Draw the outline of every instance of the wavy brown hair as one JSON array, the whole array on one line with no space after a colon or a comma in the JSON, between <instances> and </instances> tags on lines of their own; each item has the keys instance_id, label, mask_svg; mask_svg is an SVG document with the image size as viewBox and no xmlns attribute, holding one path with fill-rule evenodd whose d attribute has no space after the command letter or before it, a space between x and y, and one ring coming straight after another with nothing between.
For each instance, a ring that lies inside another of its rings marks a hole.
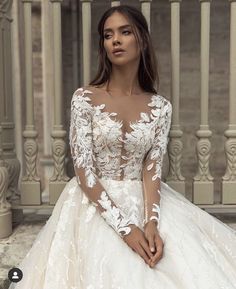
<instances>
[{"instance_id":1,"label":"wavy brown hair","mask_svg":"<svg viewBox=\"0 0 236 289\"><path fill-rule=\"evenodd\" d=\"M134 7L127 5L122 5L109 8L103 15L100 20L98 26L98 32L100 37L99 42L99 49L98 54L99 60L99 64L97 73L95 77L88 85L101 85L108 81L109 82L112 69L112 64L108 58L104 46L104 26L106 19L110 16L115 12L118 12L127 17L133 29L135 37L140 49L141 54L138 72L138 80L141 87L145 92L157 93L159 89L159 77L157 67L157 61L154 50L149 31L147 22L143 14L139 10Z\"/></svg>"}]
</instances>

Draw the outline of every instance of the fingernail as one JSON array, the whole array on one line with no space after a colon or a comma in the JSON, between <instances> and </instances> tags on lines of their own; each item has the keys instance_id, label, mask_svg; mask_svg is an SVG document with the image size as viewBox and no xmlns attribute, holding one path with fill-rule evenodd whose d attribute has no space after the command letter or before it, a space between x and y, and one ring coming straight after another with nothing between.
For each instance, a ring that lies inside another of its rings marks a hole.
<instances>
[{"instance_id":1,"label":"fingernail","mask_svg":"<svg viewBox=\"0 0 236 289\"><path fill-rule=\"evenodd\" d=\"M152 246L151 251L151 252L155 252L153 251L155 250Z\"/></svg>"}]
</instances>

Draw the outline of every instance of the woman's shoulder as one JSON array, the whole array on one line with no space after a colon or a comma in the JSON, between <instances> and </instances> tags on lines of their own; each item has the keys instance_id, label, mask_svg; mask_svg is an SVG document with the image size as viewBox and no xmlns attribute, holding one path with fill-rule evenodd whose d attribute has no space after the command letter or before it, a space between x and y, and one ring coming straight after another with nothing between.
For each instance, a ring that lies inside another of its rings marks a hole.
<instances>
[{"instance_id":1,"label":"woman's shoulder","mask_svg":"<svg viewBox=\"0 0 236 289\"><path fill-rule=\"evenodd\" d=\"M95 86L88 85L86 86L82 86L76 89L73 94L72 99L72 105L74 102L78 105L77 106L83 107L89 109L93 109L97 106L100 105L100 100L103 99L105 91L101 88L99 88Z\"/></svg>"},{"instance_id":2,"label":"woman's shoulder","mask_svg":"<svg viewBox=\"0 0 236 289\"><path fill-rule=\"evenodd\" d=\"M157 100L161 102L163 106L163 107L167 107L168 109L172 109L172 105L170 100L168 100L168 99L165 95L157 94L156 93Z\"/></svg>"},{"instance_id":3,"label":"woman's shoulder","mask_svg":"<svg viewBox=\"0 0 236 289\"><path fill-rule=\"evenodd\" d=\"M73 95L86 96L93 97L93 95L105 94L105 90L101 87L89 85L86 86L83 86L76 89Z\"/></svg>"},{"instance_id":4,"label":"woman's shoulder","mask_svg":"<svg viewBox=\"0 0 236 289\"><path fill-rule=\"evenodd\" d=\"M84 86L82 86L78 88L74 91L73 96L82 96L90 94L91 92L88 87Z\"/></svg>"},{"instance_id":5,"label":"woman's shoulder","mask_svg":"<svg viewBox=\"0 0 236 289\"><path fill-rule=\"evenodd\" d=\"M90 108L91 106L91 98L92 92L84 86L82 87L80 87L75 90L72 96L71 102L71 106L74 106L82 108Z\"/></svg>"}]
</instances>

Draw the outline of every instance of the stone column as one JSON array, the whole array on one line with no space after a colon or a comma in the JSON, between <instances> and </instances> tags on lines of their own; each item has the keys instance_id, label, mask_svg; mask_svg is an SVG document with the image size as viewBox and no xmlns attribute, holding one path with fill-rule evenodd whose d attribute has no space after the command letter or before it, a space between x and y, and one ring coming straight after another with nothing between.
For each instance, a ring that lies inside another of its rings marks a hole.
<instances>
[{"instance_id":1,"label":"stone column","mask_svg":"<svg viewBox=\"0 0 236 289\"><path fill-rule=\"evenodd\" d=\"M225 143L225 150L227 162L227 166L225 174L222 180L222 204L236 204L236 0L230 0L230 7L231 11L230 20L230 68L229 91L229 124L228 129L224 132L227 139Z\"/></svg>"},{"instance_id":2,"label":"stone column","mask_svg":"<svg viewBox=\"0 0 236 289\"><path fill-rule=\"evenodd\" d=\"M12 62L11 47L11 12L12 0L4 1L0 0L0 105L0 178L0 238L8 237L12 232L12 219L11 206L6 199L8 194L10 198L18 192L18 179L20 170L20 166L15 154L14 147L14 134L13 111L12 79Z\"/></svg>"},{"instance_id":3,"label":"stone column","mask_svg":"<svg viewBox=\"0 0 236 289\"><path fill-rule=\"evenodd\" d=\"M149 32L150 32L151 11L151 4L152 0L139 0L141 3L141 9L142 13L145 17L148 24Z\"/></svg>"},{"instance_id":4,"label":"stone column","mask_svg":"<svg viewBox=\"0 0 236 289\"><path fill-rule=\"evenodd\" d=\"M212 133L209 129L208 120L208 113L209 91L209 57L210 35L210 4L211 0L200 0L201 8L201 119L200 128L196 134L199 139L196 148L198 160L198 170L197 174L194 178L193 189L193 200L195 204L214 204L214 189L213 178L210 173L209 168L209 164L211 149L211 144L209 139L212 135Z\"/></svg>"},{"instance_id":5,"label":"stone column","mask_svg":"<svg viewBox=\"0 0 236 289\"><path fill-rule=\"evenodd\" d=\"M54 106L53 95L54 97L54 79L53 56L54 53L53 48L53 41L52 34L53 36L52 13L52 4L50 0L41 1L41 12L42 42L42 73L43 95L43 148L44 156L39 160L43 168L45 184L45 189L42 193L42 198L44 201L44 197L48 198L49 190L49 180L53 173L54 164L52 156L51 136L54 114L53 108Z\"/></svg>"},{"instance_id":6,"label":"stone column","mask_svg":"<svg viewBox=\"0 0 236 289\"><path fill-rule=\"evenodd\" d=\"M78 21L78 12L77 10L78 6L78 2L76 1L72 1L71 6L71 19L72 29L72 58L73 76L72 74L73 80L73 91L78 88L79 84L78 82L79 78L79 71L78 48L79 45L78 40L78 28L79 30L77 19Z\"/></svg>"},{"instance_id":7,"label":"stone column","mask_svg":"<svg viewBox=\"0 0 236 289\"><path fill-rule=\"evenodd\" d=\"M53 130L51 136L53 137L52 150L54 162L54 171L53 175L50 179L49 188L49 204L55 204L63 189L69 179L65 171L66 142L65 141L66 132L63 128L62 117L63 116L62 111L62 51L61 28L61 4L62 0L51 0L52 4L53 18L53 45L54 77L53 81L54 85L54 123Z\"/></svg>"},{"instance_id":8,"label":"stone column","mask_svg":"<svg viewBox=\"0 0 236 289\"><path fill-rule=\"evenodd\" d=\"M9 178L9 182L7 192L7 198L12 200L15 199L19 199L18 183L20 171L20 164L16 156L15 151L14 128L13 95L12 88L13 84L12 77L12 63L11 30L11 24L12 20L10 15L11 11L12 1L8 0L9 1L0 1L0 18L1 22L0 31L0 76L0 104L1 102L0 111L0 124L2 128L2 144L3 156L5 161L8 168Z\"/></svg>"},{"instance_id":9,"label":"stone column","mask_svg":"<svg viewBox=\"0 0 236 289\"><path fill-rule=\"evenodd\" d=\"M15 143L18 145L15 147L17 156L23 167L23 158L24 160L23 151L23 140L22 138L23 128L22 124L24 123L24 112L22 109L24 106L24 101L23 96L25 95L25 91L24 76L25 72L23 60L24 60L24 48L23 50L24 42L24 32L22 28L24 24L23 21L23 16L22 1L13 1L12 8L12 17L14 20L12 23L12 43L14 43L12 49L13 69L14 73L13 82L13 91L14 113L15 135ZM20 175L20 180L22 177L22 169Z\"/></svg>"},{"instance_id":10,"label":"stone column","mask_svg":"<svg viewBox=\"0 0 236 289\"><path fill-rule=\"evenodd\" d=\"M167 178L166 177L167 182L172 188L185 195L185 179L181 173L181 162L182 156L183 144L181 140L183 133L180 127L179 120L179 113L180 91L180 4L181 0L169 0L171 4L171 61L172 65L171 70L171 84L172 106L172 122L170 131L169 152L169 157L170 161L169 172Z\"/></svg>"},{"instance_id":11,"label":"stone column","mask_svg":"<svg viewBox=\"0 0 236 289\"><path fill-rule=\"evenodd\" d=\"M41 205L41 183L36 171L36 163L38 151L38 146L36 141L38 134L35 129L34 114L34 106L32 70L32 7L32 0L22 0L24 12L24 20L25 42L25 68L26 76L25 74L26 86L26 122L25 129L23 135L25 139L24 146L24 153L26 170L24 175L22 179L21 188L21 204L28 205Z\"/></svg>"},{"instance_id":12,"label":"stone column","mask_svg":"<svg viewBox=\"0 0 236 289\"><path fill-rule=\"evenodd\" d=\"M83 85L81 86L85 86L89 84L91 75L91 2L94 0L80 0L82 3L82 29L83 49Z\"/></svg>"},{"instance_id":13,"label":"stone column","mask_svg":"<svg viewBox=\"0 0 236 289\"><path fill-rule=\"evenodd\" d=\"M0 127L0 239L8 237L12 232L12 216L11 207L10 203L6 200L7 190L9 182L9 177L8 170L6 166L6 164L3 159L2 152L2 140L1 138L2 134L1 125Z\"/></svg>"}]
</instances>

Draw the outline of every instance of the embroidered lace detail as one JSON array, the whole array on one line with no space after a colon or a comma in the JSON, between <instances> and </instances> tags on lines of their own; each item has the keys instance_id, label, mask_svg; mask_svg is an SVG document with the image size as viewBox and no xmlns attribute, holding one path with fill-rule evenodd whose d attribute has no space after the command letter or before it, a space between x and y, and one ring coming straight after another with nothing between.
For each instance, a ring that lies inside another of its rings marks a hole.
<instances>
[{"instance_id":1,"label":"embroidered lace detail","mask_svg":"<svg viewBox=\"0 0 236 289\"><path fill-rule=\"evenodd\" d=\"M149 217L149 219L145 219L144 226L148 221L155 220L157 221L157 227L159 230L160 226L160 219L161 215L160 210L160 205L158 204L153 203L152 206L153 206L152 211L153 212L158 214L156 215L152 215L154 216Z\"/></svg>"},{"instance_id":2,"label":"embroidered lace detail","mask_svg":"<svg viewBox=\"0 0 236 289\"><path fill-rule=\"evenodd\" d=\"M92 118L93 112L90 105L85 100L90 100L84 94L80 94L75 93L72 98L71 111L70 140L71 151L78 183L88 198L83 198L82 203L86 204L87 200L97 207L101 214L101 215L112 228L122 237L130 233L131 229L127 224L134 224L130 219L126 217L124 213L117 207L112 199L108 195L99 181L96 173L95 164L93 135L92 124ZM88 206L85 222L88 223L93 218L95 211L92 206Z\"/></svg>"},{"instance_id":3,"label":"embroidered lace detail","mask_svg":"<svg viewBox=\"0 0 236 289\"><path fill-rule=\"evenodd\" d=\"M88 154L84 148L84 158L86 157L86 165L84 161L84 165L87 172L88 179L91 183L95 183L94 170L93 172L91 158L96 161L96 175L101 178L108 179L114 179L118 180L125 179L135 179L140 180L142 177L142 166L145 156L152 147L155 137L155 130L159 120L163 105L164 98L159 95L153 95L148 106L152 108L150 116L149 114L140 112L141 119L130 123L131 132L126 132L124 138L122 138L122 129L123 124L122 120L118 120L113 118L118 113L103 111L107 104L92 105L90 95L95 94L89 90L79 88L75 93L74 100L72 100L72 105L79 106L88 117L87 121L92 122L91 128L88 127L88 123L84 123L84 134L86 133L88 138L91 138L93 142L93 156L87 157ZM124 150L126 154L122 155L122 147ZM125 160L125 163L121 163L121 160Z\"/></svg>"},{"instance_id":4,"label":"embroidered lace detail","mask_svg":"<svg viewBox=\"0 0 236 289\"><path fill-rule=\"evenodd\" d=\"M74 163L76 167L85 169L86 181L89 188L93 187L96 183L95 169L93 165L94 156L92 152L93 145L92 141L91 112L91 108L86 101L90 101L88 97L84 96L84 94L76 94L76 92L73 96L71 106L71 115L70 138L70 146L73 151L72 156ZM77 176L78 183L81 184L79 177ZM84 93L88 91L85 90Z\"/></svg>"},{"instance_id":5,"label":"embroidered lace detail","mask_svg":"<svg viewBox=\"0 0 236 289\"><path fill-rule=\"evenodd\" d=\"M78 183L91 201L100 205L99 209L106 220L120 235L123 232L127 233L130 228L125 228L131 219L126 217L119 211L120 217L118 217L118 209L112 200L107 199L107 209L109 206L110 211L104 213L104 209L101 204L105 205L105 201L108 195L101 195L104 190L97 178L105 179L122 180L141 180L143 176L141 172L146 171L144 181L145 185L144 196L149 205L147 209L149 218L154 216L158 217L157 212L152 210L154 204L159 204L160 200L155 192L160 189L158 184L161 176L162 163L168 141L168 134L170 126L172 107L170 102L160 95L153 95L150 102L146 105L151 108L151 113L141 112L139 120L129 122L131 131L124 134L122 130L124 122L114 118L118 113L105 111L106 106L105 102L98 105L91 104L93 99L96 95L92 91L79 87L72 97L71 108L70 145ZM90 221L95 211L91 209L88 212L86 221ZM156 183L156 188L151 184L150 180ZM103 201L98 202L99 199Z\"/></svg>"},{"instance_id":6,"label":"embroidered lace detail","mask_svg":"<svg viewBox=\"0 0 236 289\"><path fill-rule=\"evenodd\" d=\"M157 178L161 178L162 166L163 159L165 152L166 154L167 146L169 139L168 134L170 129L172 110L172 106L170 102L166 101L164 101L164 105L162 109L162 114L159 120L158 124L156 128L154 144L147 157L154 161L146 167L149 172L155 165L155 173L152 178L154 182Z\"/></svg>"},{"instance_id":7,"label":"embroidered lace detail","mask_svg":"<svg viewBox=\"0 0 236 289\"><path fill-rule=\"evenodd\" d=\"M128 225L133 223L131 221L127 220L121 210L114 206L112 208L112 205L106 192L104 190L101 195L101 199L99 200L98 201L105 210L105 211L101 213L101 214L110 226L114 227L113 228L121 237L130 233L131 229Z\"/></svg>"},{"instance_id":8,"label":"embroidered lace detail","mask_svg":"<svg viewBox=\"0 0 236 289\"><path fill-rule=\"evenodd\" d=\"M160 118L156 127L154 143L151 149L146 158L144 166L144 184L143 188L145 212L145 216L144 225L149 221L153 219L157 221L157 226L159 230L160 227L160 203L161 199L160 192L160 187L162 167L163 159L165 153L166 153L168 141L169 141L168 134L170 129L172 110L172 106L170 102L164 100L164 105L163 105Z\"/></svg>"}]
</instances>

